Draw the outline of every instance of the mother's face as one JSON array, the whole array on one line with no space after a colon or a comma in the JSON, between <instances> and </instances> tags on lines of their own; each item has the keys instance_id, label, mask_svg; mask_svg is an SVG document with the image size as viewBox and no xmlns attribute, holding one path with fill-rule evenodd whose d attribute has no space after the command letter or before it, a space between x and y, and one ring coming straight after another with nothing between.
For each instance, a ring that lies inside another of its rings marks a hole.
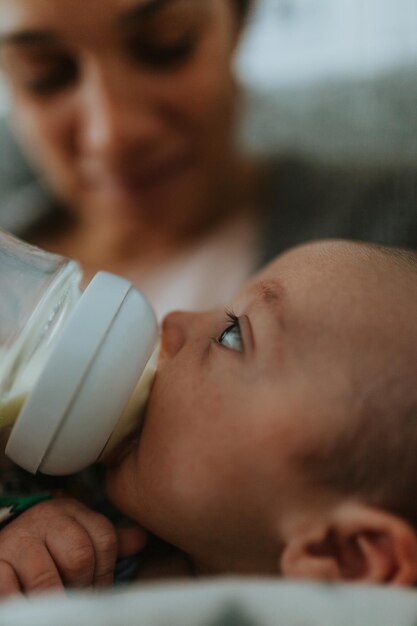
<instances>
[{"instance_id":1,"label":"mother's face","mask_svg":"<svg viewBox=\"0 0 417 626\"><path fill-rule=\"evenodd\" d=\"M11 120L17 134L29 155L61 198L75 209L101 215L115 211L121 219L140 213L147 221L166 219L175 210L171 223L187 222L207 195L211 195L227 171L231 156L234 89L230 66L238 29L238 20L231 2L223 0L72 0L0 0L0 28L2 65L10 86L12 98Z\"/></svg>"}]
</instances>

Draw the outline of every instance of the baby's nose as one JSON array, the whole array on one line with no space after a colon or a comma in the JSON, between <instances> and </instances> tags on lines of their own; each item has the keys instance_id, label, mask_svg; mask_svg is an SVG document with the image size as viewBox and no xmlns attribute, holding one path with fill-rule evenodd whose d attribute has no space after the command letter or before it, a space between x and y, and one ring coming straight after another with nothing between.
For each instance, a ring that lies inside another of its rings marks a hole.
<instances>
[{"instance_id":1,"label":"baby's nose","mask_svg":"<svg viewBox=\"0 0 417 626\"><path fill-rule=\"evenodd\" d=\"M181 312L174 312L167 315L162 322L162 334L161 343L160 360L169 357L175 356L181 349L185 343L186 335L186 325L184 322L184 318L189 314Z\"/></svg>"}]
</instances>

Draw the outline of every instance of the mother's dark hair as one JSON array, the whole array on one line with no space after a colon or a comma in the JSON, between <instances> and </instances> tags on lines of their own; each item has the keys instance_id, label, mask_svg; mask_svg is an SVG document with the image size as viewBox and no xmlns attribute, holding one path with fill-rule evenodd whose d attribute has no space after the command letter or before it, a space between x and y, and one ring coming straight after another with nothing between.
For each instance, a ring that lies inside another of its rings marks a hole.
<instances>
[{"instance_id":1,"label":"mother's dark hair","mask_svg":"<svg viewBox=\"0 0 417 626\"><path fill-rule=\"evenodd\" d=\"M251 5L253 0L233 0L233 1L237 8L239 12L242 16L246 16Z\"/></svg>"}]
</instances>

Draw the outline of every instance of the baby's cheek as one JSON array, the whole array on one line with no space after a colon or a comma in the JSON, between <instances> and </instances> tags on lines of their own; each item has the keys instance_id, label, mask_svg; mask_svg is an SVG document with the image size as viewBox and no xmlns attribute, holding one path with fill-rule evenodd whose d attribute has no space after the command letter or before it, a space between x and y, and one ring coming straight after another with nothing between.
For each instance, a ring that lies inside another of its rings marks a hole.
<instances>
[{"instance_id":1,"label":"baby's cheek","mask_svg":"<svg viewBox=\"0 0 417 626\"><path fill-rule=\"evenodd\" d=\"M169 359L162 366L157 375L138 444L118 465L109 468L107 476L107 490L110 500L125 514L152 532L168 540L177 536L176 532L189 523L201 494L203 480L201 474L206 434L201 431L201 420L209 426L211 420L201 414L205 410L204 403L198 401L195 391L196 385L191 385L190 370L185 359Z\"/></svg>"}]
</instances>

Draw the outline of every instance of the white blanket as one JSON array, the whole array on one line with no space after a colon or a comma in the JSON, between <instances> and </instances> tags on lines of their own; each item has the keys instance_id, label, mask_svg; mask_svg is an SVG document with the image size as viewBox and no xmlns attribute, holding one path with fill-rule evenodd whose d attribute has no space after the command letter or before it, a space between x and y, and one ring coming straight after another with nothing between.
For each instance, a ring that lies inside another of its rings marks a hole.
<instances>
[{"instance_id":1,"label":"white blanket","mask_svg":"<svg viewBox=\"0 0 417 626\"><path fill-rule=\"evenodd\" d=\"M266 580L250 580L224 579L212 582L134 586L118 591L101 593L95 592L74 594L69 597L45 596L36 599L11 601L0 606L0 626L208 626L417 626L417 591L383 587L366 587L362 586L301 584Z\"/></svg>"}]
</instances>

